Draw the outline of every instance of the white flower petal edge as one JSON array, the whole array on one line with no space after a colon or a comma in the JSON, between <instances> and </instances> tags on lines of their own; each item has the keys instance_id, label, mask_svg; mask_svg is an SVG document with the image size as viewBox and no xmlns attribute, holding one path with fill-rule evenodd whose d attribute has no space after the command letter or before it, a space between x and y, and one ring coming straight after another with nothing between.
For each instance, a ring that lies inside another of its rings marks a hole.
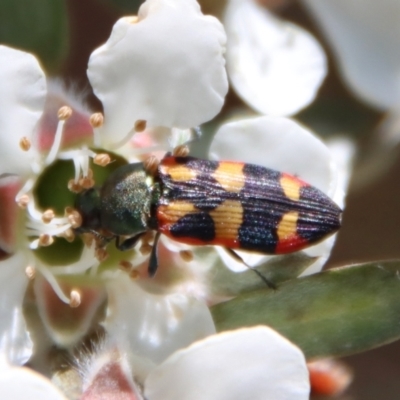
<instances>
[{"instance_id":1,"label":"white flower petal edge","mask_svg":"<svg viewBox=\"0 0 400 400\"><path fill-rule=\"evenodd\" d=\"M28 279L24 271L24 267L28 264L22 252L19 252L6 260L0 262L0 353L7 358L7 361L11 363L21 365L27 362L31 355L33 345L29 335L23 314L22 305L27 285L28 285ZM1 396L0 398L7 398Z\"/></svg>"},{"instance_id":2,"label":"white flower petal edge","mask_svg":"<svg viewBox=\"0 0 400 400\"><path fill-rule=\"evenodd\" d=\"M65 396L45 377L27 368L2 366L0 369L0 399L25 400L67 400Z\"/></svg>"},{"instance_id":3,"label":"white flower petal edge","mask_svg":"<svg viewBox=\"0 0 400 400\"><path fill-rule=\"evenodd\" d=\"M120 142L133 130L136 121L145 120L151 126L160 126L184 128L194 127L213 118L221 110L228 88L224 57L226 37L222 26L217 19L201 14L200 8L196 0L147 0L140 8L138 18L122 18L115 24L109 41L92 53L89 61L88 76L96 94L103 103L105 115L104 125L101 133L104 144Z\"/></svg>"},{"instance_id":4,"label":"white flower petal edge","mask_svg":"<svg viewBox=\"0 0 400 400\"><path fill-rule=\"evenodd\" d=\"M230 0L224 18L224 25L228 36L227 57L227 67L230 79L236 92L250 106L262 114L287 116L294 114L312 102L327 73L327 62L323 49L312 35L294 24L280 20L267 11L253 0Z\"/></svg>"},{"instance_id":5,"label":"white flower petal edge","mask_svg":"<svg viewBox=\"0 0 400 400\"><path fill-rule=\"evenodd\" d=\"M396 0L383 0L378 2L374 0L361 1L357 0L304 0L305 4L310 8L321 28L326 34L335 51L344 77L353 91L365 101L378 108L385 109L400 105L400 84L399 80L400 62L399 44L400 30L400 2Z\"/></svg>"},{"instance_id":6,"label":"white flower petal edge","mask_svg":"<svg viewBox=\"0 0 400 400\"><path fill-rule=\"evenodd\" d=\"M265 116L263 117L251 118L232 122L222 125L217 132L210 147L210 154L222 160L235 160L260 165L297 176L332 197L336 187L337 173L333 167L330 151L321 141L308 130L293 120L282 117Z\"/></svg>"},{"instance_id":7,"label":"white flower petal edge","mask_svg":"<svg viewBox=\"0 0 400 400\"><path fill-rule=\"evenodd\" d=\"M27 156L21 157L22 151L20 147L20 140L24 137L31 139L38 122L43 112L46 94L46 82L44 74L36 58L30 54L4 46L0 46L0 138L1 142L0 153L0 174L11 172L26 177L31 171L31 159Z\"/></svg>"},{"instance_id":8,"label":"white flower petal edge","mask_svg":"<svg viewBox=\"0 0 400 400\"><path fill-rule=\"evenodd\" d=\"M205 399L222 400L226 399L235 400L249 399L256 400L274 399L287 400L307 400L309 395L309 383L308 372L304 356L300 350L286 339L268 327L254 327L214 335L174 354L150 373L145 383L145 396L150 400L201 400Z\"/></svg>"},{"instance_id":9,"label":"white flower petal edge","mask_svg":"<svg viewBox=\"0 0 400 400\"><path fill-rule=\"evenodd\" d=\"M109 293L108 302L108 315L104 325L108 333L117 343L126 341L137 357L142 357L156 363L161 362L173 352L211 334L215 333L215 328L208 307L202 302L179 293L161 295L149 293L139 287L136 283L129 280L126 275L121 273L119 277L106 285Z\"/></svg>"}]
</instances>

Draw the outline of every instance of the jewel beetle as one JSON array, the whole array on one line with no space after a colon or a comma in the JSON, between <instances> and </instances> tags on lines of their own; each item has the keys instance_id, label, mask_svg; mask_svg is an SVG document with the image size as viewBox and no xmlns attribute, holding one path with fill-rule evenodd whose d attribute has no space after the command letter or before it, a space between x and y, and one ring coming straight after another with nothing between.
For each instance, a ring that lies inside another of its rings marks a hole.
<instances>
[{"instance_id":1,"label":"jewel beetle","mask_svg":"<svg viewBox=\"0 0 400 400\"><path fill-rule=\"evenodd\" d=\"M148 172L143 163L127 164L115 170L100 188L94 188L83 191L77 197L75 207L82 216L81 232L91 232L100 237L115 238L117 247L122 251L134 246L141 236L150 230L157 232L149 263L149 274L154 275L157 268L156 243L161 233L176 241L192 245L218 245L231 249L241 249L267 254L283 254L297 251L319 242L340 228L341 209L323 192L292 175L248 163L224 161L212 161L190 157L177 157L168 155L160 161L156 174ZM122 237L129 238L122 242Z\"/></svg>"}]
</instances>

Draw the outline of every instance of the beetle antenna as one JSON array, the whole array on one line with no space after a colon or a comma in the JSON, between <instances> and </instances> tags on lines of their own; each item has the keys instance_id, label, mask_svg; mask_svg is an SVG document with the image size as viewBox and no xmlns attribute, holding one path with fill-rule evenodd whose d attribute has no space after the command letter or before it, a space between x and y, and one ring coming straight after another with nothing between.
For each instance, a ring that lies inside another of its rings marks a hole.
<instances>
[{"instance_id":1,"label":"beetle antenna","mask_svg":"<svg viewBox=\"0 0 400 400\"><path fill-rule=\"evenodd\" d=\"M148 267L148 275L153 278L157 271L158 267L158 241L160 237L161 233L157 232L155 236L153 245L152 250L150 256Z\"/></svg>"},{"instance_id":2,"label":"beetle antenna","mask_svg":"<svg viewBox=\"0 0 400 400\"><path fill-rule=\"evenodd\" d=\"M271 289L272 289L276 290L277 288L275 284L269 280L263 275L262 276L261 272L245 263L243 259L234 251L230 248L226 247L225 249L227 253L233 257L233 258L241 263L250 270L256 273L257 276L264 281L265 284Z\"/></svg>"}]
</instances>

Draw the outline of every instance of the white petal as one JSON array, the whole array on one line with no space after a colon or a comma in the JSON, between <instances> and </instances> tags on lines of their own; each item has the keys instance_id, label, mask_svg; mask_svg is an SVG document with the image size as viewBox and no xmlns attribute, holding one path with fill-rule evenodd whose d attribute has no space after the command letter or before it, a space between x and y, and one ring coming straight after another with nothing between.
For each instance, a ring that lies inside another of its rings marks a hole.
<instances>
[{"instance_id":1,"label":"white petal","mask_svg":"<svg viewBox=\"0 0 400 400\"><path fill-rule=\"evenodd\" d=\"M292 115L312 102L327 72L326 58L322 48L317 41L310 33L291 23L282 21L275 17L254 0L230 0L224 19L224 23L228 37L227 56L227 65L229 76L234 88L247 104L262 114L281 115Z\"/></svg>"},{"instance_id":2,"label":"white petal","mask_svg":"<svg viewBox=\"0 0 400 400\"><path fill-rule=\"evenodd\" d=\"M317 21L325 32L333 47L345 79L355 93L371 105L384 109L400 105L400 55L399 48L400 26L400 2L396 0L384 0L380 1L372 0L304 0L316 17Z\"/></svg>"},{"instance_id":3,"label":"white petal","mask_svg":"<svg viewBox=\"0 0 400 400\"><path fill-rule=\"evenodd\" d=\"M121 340L127 339L132 350L138 355L158 363L175 351L215 332L214 325L209 311L204 303L180 294L162 295L152 294L145 291L124 275L108 284L109 296L109 307L108 316L104 324L108 334L117 339L121 336Z\"/></svg>"},{"instance_id":4,"label":"white petal","mask_svg":"<svg viewBox=\"0 0 400 400\"><path fill-rule=\"evenodd\" d=\"M119 141L129 133L137 120L145 120L151 126L160 126L184 128L194 127L213 118L221 109L228 86L223 55L226 38L222 25L215 18L202 15L198 3L194 0L147 0L142 6L139 12L139 19L127 18L120 19L115 25L109 41L92 53L89 63L88 76L96 94L102 102L105 110L105 123L103 128L104 140L114 143Z\"/></svg>"},{"instance_id":5,"label":"white petal","mask_svg":"<svg viewBox=\"0 0 400 400\"><path fill-rule=\"evenodd\" d=\"M0 174L9 173L24 175L30 172L30 157L22 151L19 144L22 137L32 139L32 135L43 111L46 93L46 83L44 73L35 57L27 53L0 45L0 161Z\"/></svg>"},{"instance_id":6,"label":"white petal","mask_svg":"<svg viewBox=\"0 0 400 400\"><path fill-rule=\"evenodd\" d=\"M260 165L297 176L329 195L333 194L336 187L337 173L328 148L308 130L292 120L280 117L269 117L265 116L237 121L225 124L217 132L211 146L210 151L212 156L216 155L220 159L243 161Z\"/></svg>"},{"instance_id":7,"label":"white petal","mask_svg":"<svg viewBox=\"0 0 400 400\"><path fill-rule=\"evenodd\" d=\"M67 400L66 398L48 379L34 371L27 368L8 367L10 368L0 368L0 399L25 400Z\"/></svg>"},{"instance_id":8,"label":"white petal","mask_svg":"<svg viewBox=\"0 0 400 400\"><path fill-rule=\"evenodd\" d=\"M299 349L270 328L264 326L228 332L212 336L208 338L174 354L154 370L150 374L145 384L145 396L150 400L201 400L205 399L220 400L239 400L248 399L255 400L276 399L283 400L308 400L309 392L309 382L308 373L304 357Z\"/></svg>"},{"instance_id":9,"label":"white petal","mask_svg":"<svg viewBox=\"0 0 400 400\"><path fill-rule=\"evenodd\" d=\"M32 344L23 315L22 304L28 282L28 278L25 274L26 261L20 252L4 261L0 262L0 353L5 354L9 362L15 364L23 364L30 358L32 351Z\"/></svg>"}]
</instances>

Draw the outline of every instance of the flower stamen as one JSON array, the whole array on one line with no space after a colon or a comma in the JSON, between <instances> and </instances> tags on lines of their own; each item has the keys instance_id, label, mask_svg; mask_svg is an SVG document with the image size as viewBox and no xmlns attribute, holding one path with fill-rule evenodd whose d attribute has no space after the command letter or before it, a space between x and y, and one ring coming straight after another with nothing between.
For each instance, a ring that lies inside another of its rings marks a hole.
<instances>
[{"instance_id":1,"label":"flower stamen","mask_svg":"<svg viewBox=\"0 0 400 400\"><path fill-rule=\"evenodd\" d=\"M50 246L50 245L54 243L54 238L48 234L41 234L39 237L39 246L44 247Z\"/></svg>"},{"instance_id":2,"label":"flower stamen","mask_svg":"<svg viewBox=\"0 0 400 400\"><path fill-rule=\"evenodd\" d=\"M52 209L48 209L42 214L42 218L43 223L48 224L55 218L55 214L53 210Z\"/></svg>"},{"instance_id":3,"label":"flower stamen","mask_svg":"<svg viewBox=\"0 0 400 400\"><path fill-rule=\"evenodd\" d=\"M18 206L22 209L26 209L30 201L30 197L26 194L22 194L16 201Z\"/></svg>"},{"instance_id":4,"label":"flower stamen","mask_svg":"<svg viewBox=\"0 0 400 400\"><path fill-rule=\"evenodd\" d=\"M81 296L82 297L80 292L76 289L72 289L70 293L70 299L69 304L71 308L76 308L80 306L82 298L81 300Z\"/></svg>"},{"instance_id":5,"label":"flower stamen","mask_svg":"<svg viewBox=\"0 0 400 400\"><path fill-rule=\"evenodd\" d=\"M111 163L111 157L106 153L99 153L101 154L97 154L93 159L94 164L104 167Z\"/></svg>"},{"instance_id":6,"label":"flower stamen","mask_svg":"<svg viewBox=\"0 0 400 400\"><path fill-rule=\"evenodd\" d=\"M29 150L31 147L31 141L26 137L22 137L19 143L20 147L23 151L29 151Z\"/></svg>"},{"instance_id":7,"label":"flower stamen","mask_svg":"<svg viewBox=\"0 0 400 400\"><path fill-rule=\"evenodd\" d=\"M147 123L145 120L137 120L134 125L134 128L135 132L142 132L146 129Z\"/></svg>"},{"instance_id":8,"label":"flower stamen","mask_svg":"<svg viewBox=\"0 0 400 400\"><path fill-rule=\"evenodd\" d=\"M194 256L193 257L193 252L189 250L181 250L179 253L180 257L186 262L191 262L193 260Z\"/></svg>"},{"instance_id":9,"label":"flower stamen","mask_svg":"<svg viewBox=\"0 0 400 400\"><path fill-rule=\"evenodd\" d=\"M25 275L27 276L29 280L33 280L35 278L36 274L36 270L33 266L29 265L25 268Z\"/></svg>"},{"instance_id":10,"label":"flower stamen","mask_svg":"<svg viewBox=\"0 0 400 400\"><path fill-rule=\"evenodd\" d=\"M102 113L95 113L91 115L90 119L90 123L93 128L93 136L94 146L98 147L99 145L100 147L100 141L99 128L103 125L104 121L104 117Z\"/></svg>"}]
</instances>

